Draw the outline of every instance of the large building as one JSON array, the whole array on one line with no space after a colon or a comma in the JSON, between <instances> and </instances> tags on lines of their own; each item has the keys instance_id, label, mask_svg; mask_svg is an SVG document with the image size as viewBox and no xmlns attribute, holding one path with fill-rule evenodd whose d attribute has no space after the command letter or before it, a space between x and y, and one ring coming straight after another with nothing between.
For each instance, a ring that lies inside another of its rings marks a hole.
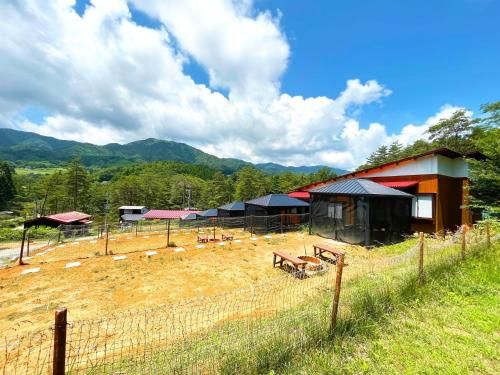
<instances>
[{"instance_id":1,"label":"large building","mask_svg":"<svg viewBox=\"0 0 500 375\"><path fill-rule=\"evenodd\" d=\"M402 159L375 167L362 170L339 176L335 178L301 187L295 191L305 193L334 182L350 179L367 179L382 185L402 191L413 195L411 206L411 230L432 233L439 233L445 230L456 230L459 225L472 223L471 211L466 207L468 203L468 191L469 179L467 157L478 158L482 155L463 155L446 148L440 148L414 156Z\"/></svg>"}]
</instances>

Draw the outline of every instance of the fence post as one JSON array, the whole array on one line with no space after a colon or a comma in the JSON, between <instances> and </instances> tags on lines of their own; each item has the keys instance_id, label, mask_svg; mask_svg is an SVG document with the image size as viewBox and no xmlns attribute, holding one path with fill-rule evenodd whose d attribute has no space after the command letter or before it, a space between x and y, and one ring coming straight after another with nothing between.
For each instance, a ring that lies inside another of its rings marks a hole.
<instances>
[{"instance_id":1,"label":"fence post","mask_svg":"<svg viewBox=\"0 0 500 375\"><path fill-rule=\"evenodd\" d=\"M487 244L487 248L490 248L491 244L490 229L490 222L488 221L486 221L486 236Z\"/></svg>"},{"instance_id":2,"label":"fence post","mask_svg":"<svg viewBox=\"0 0 500 375\"><path fill-rule=\"evenodd\" d=\"M66 342L67 324L67 308L60 308L55 311L54 335L53 360L53 375L64 375L65 373Z\"/></svg>"},{"instance_id":3,"label":"fence post","mask_svg":"<svg viewBox=\"0 0 500 375\"><path fill-rule=\"evenodd\" d=\"M25 241L26 233L28 229L24 229L23 231L23 235L22 239L20 252L19 259L19 265L25 265L25 264L22 259L23 259L24 245Z\"/></svg>"},{"instance_id":4,"label":"fence post","mask_svg":"<svg viewBox=\"0 0 500 375\"><path fill-rule=\"evenodd\" d=\"M27 255L30 256L30 231L28 231L27 234Z\"/></svg>"},{"instance_id":5,"label":"fence post","mask_svg":"<svg viewBox=\"0 0 500 375\"><path fill-rule=\"evenodd\" d=\"M108 255L108 250L109 234L109 224L106 224L106 234L105 251L105 255Z\"/></svg>"},{"instance_id":6,"label":"fence post","mask_svg":"<svg viewBox=\"0 0 500 375\"><path fill-rule=\"evenodd\" d=\"M424 233L420 231L419 236L419 267L418 272L419 282L421 283L423 282L424 272Z\"/></svg>"},{"instance_id":7,"label":"fence post","mask_svg":"<svg viewBox=\"0 0 500 375\"><path fill-rule=\"evenodd\" d=\"M283 214L280 214L280 226L281 234L283 234Z\"/></svg>"},{"instance_id":8,"label":"fence post","mask_svg":"<svg viewBox=\"0 0 500 375\"><path fill-rule=\"evenodd\" d=\"M466 225L462 225L461 240L461 257L463 261L465 259L466 251L466 237L467 227Z\"/></svg>"},{"instance_id":9,"label":"fence post","mask_svg":"<svg viewBox=\"0 0 500 375\"><path fill-rule=\"evenodd\" d=\"M170 245L170 221L172 220L168 220L167 223L167 247L166 245L167 249Z\"/></svg>"},{"instance_id":10,"label":"fence post","mask_svg":"<svg viewBox=\"0 0 500 375\"><path fill-rule=\"evenodd\" d=\"M339 303L340 291L341 287L342 275L345 254L343 252L337 256L336 265L336 274L335 289L331 317L331 326L330 328L333 333L336 326Z\"/></svg>"}]
</instances>

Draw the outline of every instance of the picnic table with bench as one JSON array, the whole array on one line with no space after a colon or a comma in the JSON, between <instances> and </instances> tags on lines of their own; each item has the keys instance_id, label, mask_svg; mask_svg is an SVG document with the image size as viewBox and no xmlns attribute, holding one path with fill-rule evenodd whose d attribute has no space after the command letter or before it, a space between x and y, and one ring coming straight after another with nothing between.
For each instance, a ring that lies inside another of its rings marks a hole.
<instances>
[{"instance_id":1,"label":"picnic table with bench","mask_svg":"<svg viewBox=\"0 0 500 375\"><path fill-rule=\"evenodd\" d=\"M208 235L201 235L203 236L198 235L197 238L197 242L200 243L208 243L209 241Z\"/></svg>"},{"instance_id":2,"label":"picnic table with bench","mask_svg":"<svg viewBox=\"0 0 500 375\"><path fill-rule=\"evenodd\" d=\"M283 267L283 262L286 261L290 263L296 270L304 272L305 268L308 262L297 257L287 253L283 251L273 251L273 267L275 267L277 263L278 264L282 267Z\"/></svg>"},{"instance_id":3,"label":"picnic table with bench","mask_svg":"<svg viewBox=\"0 0 500 375\"><path fill-rule=\"evenodd\" d=\"M222 236L222 241L232 241L234 237L233 236L232 234L226 235L223 233Z\"/></svg>"},{"instance_id":4,"label":"picnic table with bench","mask_svg":"<svg viewBox=\"0 0 500 375\"><path fill-rule=\"evenodd\" d=\"M330 259L336 261L339 256L344 254L344 252L339 250L337 250L327 245L321 244L316 244L314 245L313 246L314 252L314 256L317 257L328 258L323 255L325 253L332 255L336 259Z\"/></svg>"}]
</instances>

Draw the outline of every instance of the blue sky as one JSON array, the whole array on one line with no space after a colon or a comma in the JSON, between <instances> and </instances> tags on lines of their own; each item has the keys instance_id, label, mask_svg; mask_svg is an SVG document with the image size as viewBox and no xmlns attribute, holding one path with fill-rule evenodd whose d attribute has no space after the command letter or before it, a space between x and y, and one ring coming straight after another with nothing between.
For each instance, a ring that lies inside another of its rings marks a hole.
<instances>
[{"instance_id":1,"label":"blue sky","mask_svg":"<svg viewBox=\"0 0 500 375\"><path fill-rule=\"evenodd\" d=\"M259 11L271 11L275 16L281 14L280 22L291 46L291 57L282 81L282 90L293 95L335 97L343 88L347 80L355 76L363 80L376 79L394 92L380 104L376 103L366 107L359 114L361 121L368 122L375 121L385 123L389 130L396 131L408 123L420 123L446 103L465 107L476 113L480 113L480 105L500 99L500 0L409 0L405 1L389 0L345 0L341 1L323 0L306 1L292 0L256 0L255 5ZM186 66L186 70L197 82L208 83L208 75L195 61ZM138 23L152 27L160 27L160 23L133 8L133 17ZM78 9L82 9L87 0L80 0Z\"/></svg>"},{"instance_id":2,"label":"blue sky","mask_svg":"<svg viewBox=\"0 0 500 375\"><path fill-rule=\"evenodd\" d=\"M323 164L351 168L362 162L379 145L397 140L407 144L423 136L429 125L463 106L478 114L480 104L500 100L500 0L377 1L219 0L78 0L73 8L62 3L46 3L41 0L28 0L15 6L0 8L3 23L0 30L10 43L1 44L3 82L0 86L0 125L62 138L96 143L125 142L151 137L185 142L219 156L236 157L256 162L278 162L286 164Z\"/></svg>"},{"instance_id":3,"label":"blue sky","mask_svg":"<svg viewBox=\"0 0 500 375\"><path fill-rule=\"evenodd\" d=\"M375 79L392 90L393 94L383 100L383 106L375 104L364 108L361 119L367 121L377 121L385 123L389 129L396 130L408 122L422 122L445 103L466 107L476 112L484 102L500 100L500 1L488 0L448 0L406 1L384 0L319 1L261 0L256 3L262 8L279 8L283 14L281 21L291 46L292 54L282 85L284 91L297 95L314 96L320 95L335 96L342 88L346 80L352 77L358 77L362 80Z\"/></svg>"}]
</instances>

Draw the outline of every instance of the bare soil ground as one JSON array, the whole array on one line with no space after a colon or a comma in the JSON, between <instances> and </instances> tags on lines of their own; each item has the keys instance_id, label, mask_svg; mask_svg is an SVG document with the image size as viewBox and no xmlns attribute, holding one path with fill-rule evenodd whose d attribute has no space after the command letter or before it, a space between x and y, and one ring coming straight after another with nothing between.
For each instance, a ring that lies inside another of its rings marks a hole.
<instances>
[{"instance_id":1,"label":"bare soil ground","mask_svg":"<svg viewBox=\"0 0 500 375\"><path fill-rule=\"evenodd\" d=\"M170 240L175 242L176 247L166 248L166 236L156 233L140 233L137 237L128 233L110 235L109 252L126 255L126 259L114 261L114 256L104 256L102 239L79 241L40 250L41 255L36 255L27 261L30 265L0 269L0 331L6 336L47 328L52 322L54 309L60 306L68 307L70 320L94 319L114 313L164 305L202 296L210 296L247 287L256 283L284 275L283 271L272 267L272 250L284 250L295 255L312 254L312 244L330 241L318 237L296 232L285 235L273 234L269 237L259 235L257 240L251 240L249 233L238 230L233 230L234 240L225 242L223 246L216 242L210 242L203 248L198 248L196 231L175 230ZM365 260L381 257L380 255L355 246L337 245L347 251L350 263L360 265ZM40 267L40 272L22 275L23 270ZM66 264L75 261L82 263L79 267L65 268ZM145 251L155 249L156 255L148 256ZM217 235L220 239L220 230Z\"/></svg>"}]
</instances>

